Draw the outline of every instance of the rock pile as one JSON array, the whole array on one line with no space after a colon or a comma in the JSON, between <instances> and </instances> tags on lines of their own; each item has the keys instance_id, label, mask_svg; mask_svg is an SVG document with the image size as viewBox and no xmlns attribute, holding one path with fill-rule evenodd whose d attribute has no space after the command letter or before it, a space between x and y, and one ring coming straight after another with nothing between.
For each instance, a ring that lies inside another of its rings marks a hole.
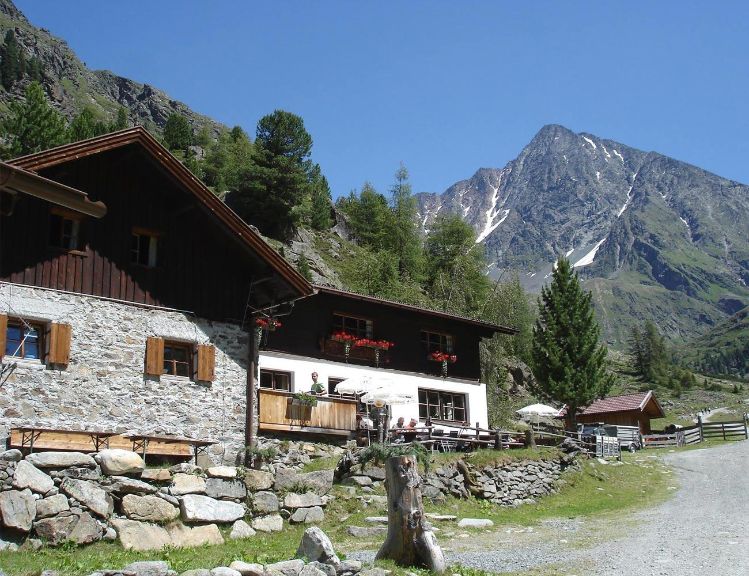
<instances>
[{"instance_id":1,"label":"rock pile","mask_svg":"<svg viewBox=\"0 0 749 576\"><path fill-rule=\"evenodd\" d=\"M291 524L313 524L323 520L333 481L333 470L303 473L277 465L277 472L221 466L204 469L190 464L180 464L167 469L146 469L141 456L129 450L101 450L93 456L78 452L42 452L23 457L19 450L10 450L0 454L0 549L15 549L21 544L36 547L46 544L56 546L68 541L83 545L103 539L118 540L125 549L151 550L169 546L180 547L224 543L219 525L231 525L230 539L253 537L257 531L269 532L282 530L286 519Z\"/></svg>"}]
</instances>

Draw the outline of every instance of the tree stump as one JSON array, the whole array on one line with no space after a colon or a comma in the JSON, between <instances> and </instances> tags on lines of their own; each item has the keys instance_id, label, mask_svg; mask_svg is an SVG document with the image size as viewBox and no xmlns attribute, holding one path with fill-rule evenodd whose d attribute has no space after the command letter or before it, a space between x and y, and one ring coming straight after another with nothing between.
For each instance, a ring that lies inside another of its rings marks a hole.
<instances>
[{"instance_id":1,"label":"tree stump","mask_svg":"<svg viewBox=\"0 0 749 576\"><path fill-rule=\"evenodd\" d=\"M415 455L390 457L386 462L386 486L388 498L388 532L386 540L376 555L376 559L391 559L399 565L426 568L438 574L444 573L446 569L444 557L432 531L424 527L424 517L419 475Z\"/></svg>"}]
</instances>

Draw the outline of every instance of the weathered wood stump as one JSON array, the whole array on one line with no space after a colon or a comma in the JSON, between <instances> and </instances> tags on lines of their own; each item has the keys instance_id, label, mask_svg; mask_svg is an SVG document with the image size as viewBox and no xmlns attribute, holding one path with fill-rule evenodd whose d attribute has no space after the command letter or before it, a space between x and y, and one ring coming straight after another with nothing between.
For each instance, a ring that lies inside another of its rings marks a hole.
<instances>
[{"instance_id":1,"label":"weathered wood stump","mask_svg":"<svg viewBox=\"0 0 749 576\"><path fill-rule=\"evenodd\" d=\"M386 462L386 486L388 498L388 533L385 541L376 555L376 559L391 559L400 565L427 568L438 574L444 573L446 569L444 557L432 531L425 528L422 498L420 487L421 482L415 455L390 457Z\"/></svg>"}]
</instances>

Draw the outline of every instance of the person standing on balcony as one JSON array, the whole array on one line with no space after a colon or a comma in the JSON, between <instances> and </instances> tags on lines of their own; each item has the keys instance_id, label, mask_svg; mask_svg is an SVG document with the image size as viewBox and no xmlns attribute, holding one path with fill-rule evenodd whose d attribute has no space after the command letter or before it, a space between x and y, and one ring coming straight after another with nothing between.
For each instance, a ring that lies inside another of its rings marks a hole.
<instances>
[{"instance_id":1,"label":"person standing on balcony","mask_svg":"<svg viewBox=\"0 0 749 576\"><path fill-rule=\"evenodd\" d=\"M319 379L318 373L315 371L311 374L312 380L311 392L314 394L320 395L324 394L325 390L323 384L319 382L318 377Z\"/></svg>"}]
</instances>

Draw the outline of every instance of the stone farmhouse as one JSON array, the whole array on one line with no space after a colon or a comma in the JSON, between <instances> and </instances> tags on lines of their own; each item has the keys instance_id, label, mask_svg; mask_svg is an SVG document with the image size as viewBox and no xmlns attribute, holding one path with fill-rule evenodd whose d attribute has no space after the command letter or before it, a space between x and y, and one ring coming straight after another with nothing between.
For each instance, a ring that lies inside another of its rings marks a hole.
<instances>
[{"instance_id":1,"label":"stone farmhouse","mask_svg":"<svg viewBox=\"0 0 749 576\"><path fill-rule=\"evenodd\" d=\"M392 407L392 416L457 425L487 425L486 388L480 381L479 344L481 338L514 331L492 324L309 284L299 273L141 127L137 127L19 158L0 170L0 439L13 446L93 450L103 443L165 455L190 455L189 439L212 440L207 453L213 461L233 462L260 435L296 434L315 439L343 439L353 437L367 408L354 398L335 396L335 385L343 379L373 378L413 397L415 401ZM313 370L330 395L318 397L316 406L299 405L297 396L311 388Z\"/></svg>"}]
</instances>

